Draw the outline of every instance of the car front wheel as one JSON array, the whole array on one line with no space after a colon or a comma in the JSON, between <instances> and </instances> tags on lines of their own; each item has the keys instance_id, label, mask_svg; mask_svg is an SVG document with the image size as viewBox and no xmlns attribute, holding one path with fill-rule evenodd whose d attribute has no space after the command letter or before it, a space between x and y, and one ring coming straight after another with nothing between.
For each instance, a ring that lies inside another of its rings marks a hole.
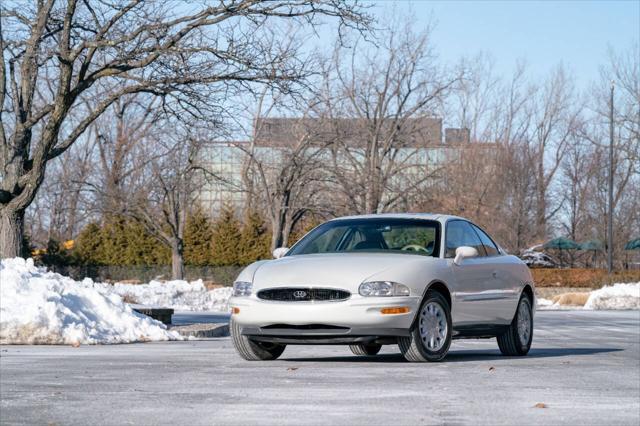
<instances>
[{"instance_id":1,"label":"car front wheel","mask_svg":"<svg viewBox=\"0 0 640 426\"><path fill-rule=\"evenodd\" d=\"M498 346L502 354L509 356L521 356L526 355L529 351L531 346L533 331L533 317L531 303L530 299L526 295L522 295L518 304L518 308L510 326L505 333L497 337Z\"/></svg>"},{"instance_id":2,"label":"car front wheel","mask_svg":"<svg viewBox=\"0 0 640 426\"><path fill-rule=\"evenodd\" d=\"M282 354L287 345L265 342L261 342L255 341L241 334L241 330L237 323L230 319L230 332L233 344L239 355L246 360L252 361L263 360L275 360Z\"/></svg>"},{"instance_id":3,"label":"car front wheel","mask_svg":"<svg viewBox=\"0 0 640 426\"><path fill-rule=\"evenodd\" d=\"M424 301L421 306L415 323L408 337L398 337L398 344L401 352L408 361L415 362L424 362L428 361L433 362L442 360L447 354L449 350L451 342L452 325L451 318L450 307L447 301L441 293L434 291L428 291Z\"/></svg>"}]
</instances>

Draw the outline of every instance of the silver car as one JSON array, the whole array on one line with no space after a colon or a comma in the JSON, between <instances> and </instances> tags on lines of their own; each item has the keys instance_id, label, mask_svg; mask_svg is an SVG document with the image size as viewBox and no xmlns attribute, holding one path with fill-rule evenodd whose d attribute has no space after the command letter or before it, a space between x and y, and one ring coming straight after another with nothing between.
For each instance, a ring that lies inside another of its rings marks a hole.
<instances>
[{"instance_id":1,"label":"silver car","mask_svg":"<svg viewBox=\"0 0 640 426\"><path fill-rule=\"evenodd\" d=\"M442 360L448 353L452 339L496 337L501 353L511 356L528 354L532 341L535 300L534 284L529 269L520 259L505 252L480 227L461 217L430 214L386 214L338 218L318 226L290 248L281 248L274 251L274 259L250 264L238 277L230 303L232 308L231 332L236 351L246 360L266 360L278 358L289 344L346 344L357 355L370 356L378 353L382 345L396 344L407 360L417 362Z\"/></svg>"}]
</instances>

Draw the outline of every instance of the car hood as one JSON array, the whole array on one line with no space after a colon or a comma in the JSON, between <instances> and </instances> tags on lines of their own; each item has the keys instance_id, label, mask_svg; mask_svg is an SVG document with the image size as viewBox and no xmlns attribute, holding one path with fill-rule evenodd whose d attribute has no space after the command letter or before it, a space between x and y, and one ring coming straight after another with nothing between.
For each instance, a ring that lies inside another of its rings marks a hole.
<instances>
[{"instance_id":1,"label":"car hood","mask_svg":"<svg viewBox=\"0 0 640 426\"><path fill-rule=\"evenodd\" d=\"M326 287L347 289L353 293L357 293L359 285L367 279L383 274L388 281L394 278L394 270L405 270L413 265L423 264L435 258L417 255L386 253L341 253L337 254L315 254L283 257L283 258L262 263L256 270L253 279L253 286L256 290L273 287Z\"/></svg>"}]
</instances>

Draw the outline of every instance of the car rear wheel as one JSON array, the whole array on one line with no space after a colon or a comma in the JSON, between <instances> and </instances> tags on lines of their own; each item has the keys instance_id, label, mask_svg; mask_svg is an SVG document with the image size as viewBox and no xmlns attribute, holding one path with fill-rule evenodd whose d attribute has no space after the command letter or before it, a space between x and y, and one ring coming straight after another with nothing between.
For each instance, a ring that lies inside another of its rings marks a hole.
<instances>
[{"instance_id":1,"label":"car rear wheel","mask_svg":"<svg viewBox=\"0 0 640 426\"><path fill-rule=\"evenodd\" d=\"M381 349L382 345L373 343L371 344L362 344L348 345L353 354L361 356L372 356L378 354Z\"/></svg>"},{"instance_id":2,"label":"car rear wheel","mask_svg":"<svg viewBox=\"0 0 640 426\"><path fill-rule=\"evenodd\" d=\"M408 361L415 362L433 362L442 360L447 354L450 347L452 327L451 318L450 307L444 296L440 293L436 291L428 291L418 313L418 316L409 337L398 337L398 344L401 352Z\"/></svg>"},{"instance_id":3,"label":"car rear wheel","mask_svg":"<svg viewBox=\"0 0 640 426\"><path fill-rule=\"evenodd\" d=\"M529 352L531 345L533 333L533 317L531 303L530 299L526 295L522 295L518 304L518 308L514 317L507 331L503 334L497 337L498 345L502 354L509 356L521 356L525 355Z\"/></svg>"},{"instance_id":4,"label":"car rear wheel","mask_svg":"<svg viewBox=\"0 0 640 426\"><path fill-rule=\"evenodd\" d=\"M282 354L287 345L265 342L261 342L255 341L241 334L241 330L237 323L231 319L230 322L230 332L233 344L239 355L246 360L252 361L265 360L275 360Z\"/></svg>"}]
</instances>

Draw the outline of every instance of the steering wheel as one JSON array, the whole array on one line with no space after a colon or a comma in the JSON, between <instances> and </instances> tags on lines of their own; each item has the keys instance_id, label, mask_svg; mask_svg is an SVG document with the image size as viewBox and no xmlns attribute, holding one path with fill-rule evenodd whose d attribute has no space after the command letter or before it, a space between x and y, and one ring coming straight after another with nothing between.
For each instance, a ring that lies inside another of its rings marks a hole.
<instances>
[{"instance_id":1,"label":"steering wheel","mask_svg":"<svg viewBox=\"0 0 640 426\"><path fill-rule=\"evenodd\" d=\"M401 250L406 251L410 251L423 252L428 253L428 250L424 247L420 245L416 244L408 244L401 248Z\"/></svg>"}]
</instances>

